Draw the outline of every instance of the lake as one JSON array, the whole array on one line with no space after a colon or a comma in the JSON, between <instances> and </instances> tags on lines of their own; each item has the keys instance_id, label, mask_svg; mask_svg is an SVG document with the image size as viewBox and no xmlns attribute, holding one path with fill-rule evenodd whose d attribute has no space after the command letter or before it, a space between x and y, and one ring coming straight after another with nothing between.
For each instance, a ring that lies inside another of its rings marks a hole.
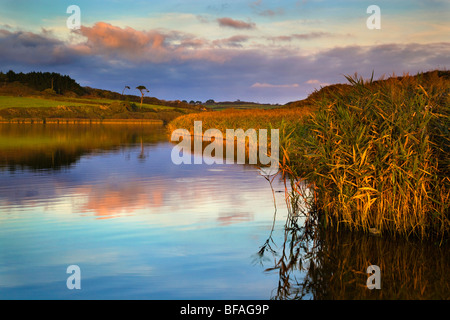
<instances>
[{"instance_id":1,"label":"lake","mask_svg":"<svg viewBox=\"0 0 450 320\"><path fill-rule=\"evenodd\" d=\"M171 153L174 147L164 127L148 125L74 125L0 124L0 299L251 299L449 299L450 286L448 242L441 245L359 234L306 228L304 216L296 214L285 200L284 182L276 176L271 185L256 166L232 164L215 165L197 164L172 164ZM381 269L381 289L368 290L366 268L375 264ZM81 289L68 289L67 280L71 275L66 269L72 265L79 266Z\"/></svg>"}]
</instances>

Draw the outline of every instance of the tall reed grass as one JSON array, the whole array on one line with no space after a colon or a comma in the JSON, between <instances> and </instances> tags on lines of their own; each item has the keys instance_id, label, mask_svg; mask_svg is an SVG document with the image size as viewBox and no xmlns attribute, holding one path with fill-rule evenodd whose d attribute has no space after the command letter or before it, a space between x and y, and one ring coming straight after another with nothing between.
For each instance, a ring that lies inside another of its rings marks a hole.
<instances>
[{"instance_id":1,"label":"tall reed grass","mask_svg":"<svg viewBox=\"0 0 450 320\"><path fill-rule=\"evenodd\" d=\"M241 129L246 130L251 128L256 130L260 129L281 128L285 128L299 125L301 119L313 112L311 107L304 108L282 109L258 110L245 110L229 109L218 111L214 111L188 114L177 118L169 123L168 128L170 132L181 128L189 130L193 134L194 121L202 121L203 129L205 130L213 128L221 131L225 133L227 129Z\"/></svg>"},{"instance_id":2,"label":"tall reed grass","mask_svg":"<svg viewBox=\"0 0 450 320\"><path fill-rule=\"evenodd\" d=\"M352 86L347 91L330 94L317 101L319 109L304 123L307 135L293 135L294 142L288 152L289 160L284 166L284 171L313 183L321 221L325 226L344 226L352 229L418 236L422 238L438 235L442 237L450 231L449 215L450 195L449 164L450 128L450 107L449 100L450 82L436 72L427 75L405 76L381 81L365 80L358 76L346 77Z\"/></svg>"}]
</instances>

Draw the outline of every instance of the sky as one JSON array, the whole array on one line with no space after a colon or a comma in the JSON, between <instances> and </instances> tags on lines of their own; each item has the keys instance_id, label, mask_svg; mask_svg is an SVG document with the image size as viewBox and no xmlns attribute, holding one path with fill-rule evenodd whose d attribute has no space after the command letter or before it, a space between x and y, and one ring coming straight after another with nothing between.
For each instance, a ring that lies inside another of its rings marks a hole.
<instances>
[{"instance_id":1,"label":"sky","mask_svg":"<svg viewBox=\"0 0 450 320\"><path fill-rule=\"evenodd\" d=\"M246 1L182 0L149 1L133 0L0 0L0 71L29 72L33 71L56 72L69 75L81 85L120 92L127 86L133 88L128 94L139 94L135 87L144 84L150 91L147 95L166 100L231 101L235 100L282 104L306 98L308 94L329 84L346 82L345 75L357 74L369 79L373 72L376 79L407 73L414 74L437 69L448 70L450 66L450 0L411 0L407 1L361 0L332 1L320 0L250 0ZM67 9L74 4L80 9L79 28L73 29L73 11ZM379 6L379 13L367 9L372 5ZM377 23L379 28L368 28Z\"/></svg>"}]
</instances>

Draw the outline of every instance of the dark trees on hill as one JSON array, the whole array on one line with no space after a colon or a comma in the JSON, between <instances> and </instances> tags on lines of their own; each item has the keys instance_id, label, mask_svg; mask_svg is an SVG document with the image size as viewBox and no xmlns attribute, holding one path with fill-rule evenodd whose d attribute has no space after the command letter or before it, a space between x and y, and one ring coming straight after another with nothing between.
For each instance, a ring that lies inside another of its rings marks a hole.
<instances>
[{"instance_id":1,"label":"dark trees on hill","mask_svg":"<svg viewBox=\"0 0 450 320\"><path fill-rule=\"evenodd\" d=\"M73 92L78 95L82 95L86 93L86 90L82 87L74 80L68 76L55 73L44 72L16 73L11 70L5 74L2 72L0 72L0 79L4 79L4 82L19 82L29 87L39 91L43 91L47 89L53 89L56 93L60 94L64 94L68 92Z\"/></svg>"}]
</instances>

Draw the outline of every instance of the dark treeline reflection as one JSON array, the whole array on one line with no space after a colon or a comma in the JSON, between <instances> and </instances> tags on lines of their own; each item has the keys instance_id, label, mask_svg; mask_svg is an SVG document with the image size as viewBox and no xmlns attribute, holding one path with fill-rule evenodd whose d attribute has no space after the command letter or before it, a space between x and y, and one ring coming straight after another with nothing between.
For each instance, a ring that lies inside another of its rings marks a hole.
<instances>
[{"instance_id":1,"label":"dark treeline reflection","mask_svg":"<svg viewBox=\"0 0 450 320\"><path fill-rule=\"evenodd\" d=\"M346 299L450 299L450 274L448 270L450 255L448 239L438 244L390 237L382 235L370 235L334 229L323 230L314 218L303 210L298 197L291 195L288 205L288 216L283 227L284 239L281 244L272 238L274 231L270 234L258 253L260 261L266 267L266 272L277 272L279 276L278 286L273 290L272 299L284 300L305 299L325 300ZM370 265L380 266L381 276L381 289L367 289L367 280L369 276L366 272ZM266 261L275 261L274 265L266 266Z\"/></svg>"},{"instance_id":2,"label":"dark treeline reflection","mask_svg":"<svg viewBox=\"0 0 450 320\"><path fill-rule=\"evenodd\" d=\"M39 170L44 169L58 170L62 168L69 167L78 161L85 154L141 144L142 148L144 144L155 143L168 138L163 126L146 124L140 125L132 124L128 125L108 124L7 124L0 124L0 168L12 171L23 169Z\"/></svg>"}]
</instances>

